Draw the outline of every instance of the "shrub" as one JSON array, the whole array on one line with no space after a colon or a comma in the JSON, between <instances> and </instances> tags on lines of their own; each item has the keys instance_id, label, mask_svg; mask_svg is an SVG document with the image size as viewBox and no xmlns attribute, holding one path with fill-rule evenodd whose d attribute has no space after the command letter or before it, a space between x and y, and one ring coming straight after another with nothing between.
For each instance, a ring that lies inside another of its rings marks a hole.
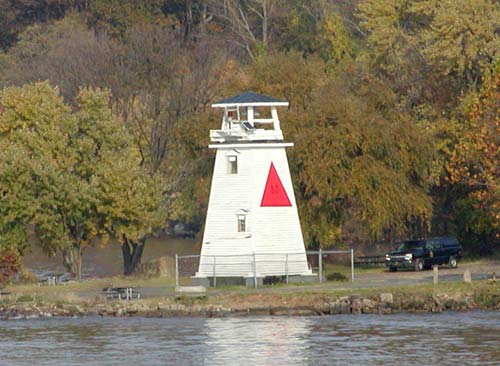
<instances>
[{"instance_id":1,"label":"shrub","mask_svg":"<svg viewBox=\"0 0 500 366\"><path fill-rule=\"evenodd\" d=\"M13 277L13 276L17 274L21 266L21 262L20 257L18 252L12 249L5 249L0 252L0 284L4 284L9 282Z\"/></svg>"},{"instance_id":2,"label":"shrub","mask_svg":"<svg viewBox=\"0 0 500 366\"><path fill-rule=\"evenodd\" d=\"M343 274L338 272L331 272L333 273L329 273L326 275L326 279L329 281L347 281L347 277Z\"/></svg>"}]
</instances>

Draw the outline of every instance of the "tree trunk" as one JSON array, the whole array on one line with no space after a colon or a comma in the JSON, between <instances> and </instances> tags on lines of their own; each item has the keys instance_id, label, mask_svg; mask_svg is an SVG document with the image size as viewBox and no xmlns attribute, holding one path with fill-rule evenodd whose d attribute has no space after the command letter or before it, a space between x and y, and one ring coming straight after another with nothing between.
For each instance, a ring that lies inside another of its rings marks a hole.
<instances>
[{"instance_id":1,"label":"tree trunk","mask_svg":"<svg viewBox=\"0 0 500 366\"><path fill-rule=\"evenodd\" d=\"M145 243L145 238L138 241L132 241L124 236L123 239L122 249L124 268L124 275L127 276L133 274L141 262L143 252Z\"/></svg>"},{"instance_id":2,"label":"tree trunk","mask_svg":"<svg viewBox=\"0 0 500 366\"><path fill-rule=\"evenodd\" d=\"M71 274L77 281L81 281L82 267L82 250L80 244L76 244L71 247L66 249L62 251L63 257L63 264Z\"/></svg>"}]
</instances>

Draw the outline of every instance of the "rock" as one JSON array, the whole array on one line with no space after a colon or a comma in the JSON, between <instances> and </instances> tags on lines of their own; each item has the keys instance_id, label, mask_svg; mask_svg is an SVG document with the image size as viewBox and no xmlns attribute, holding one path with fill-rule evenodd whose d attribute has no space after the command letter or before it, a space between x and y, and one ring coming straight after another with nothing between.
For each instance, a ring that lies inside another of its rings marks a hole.
<instances>
[{"instance_id":1,"label":"rock","mask_svg":"<svg viewBox=\"0 0 500 366\"><path fill-rule=\"evenodd\" d=\"M334 303L330 303L330 314L341 314L341 304L340 300L336 300Z\"/></svg>"},{"instance_id":2,"label":"rock","mask_svg":"<svg viewBox=\"0 0 500 366\"><path fill-rule=\"evenodd\" d=\"M468 269L464 271L464 275L463 276L464 282L469 283L469 284L472 283L472 279L470 269L469 271Z\"/></svg>"},{"instance_id":3,"label":"rock","mask_svg":"<svg viewBox=\"0 0 500 366\"><path fill-rule=\"evenodd\" d=\"M167 312L171 310L171 307L169 305L159 304L158 305L157 310L161 312Z\"/></svg>"},{"instance_id":4,"label":"rock","mask_svg":"<svg viewBox=\"0 0 500 366\"><path fill-rule=\"evenodd\" d=\"M69 313L76 314L80 314L84 313L84 310L79 305L71 304L65 304L62 306L64 310L68 311Z\"/></svg>"},{"instance_id":5,"label":"rock","mask_svg":"<svg viewBox=\"0 0 500 366\"><path fill-rule=\"evenodd\" d=\"M125 311L129 314L134 314L139 312L139 310L138 306L134 304L134 305L127 307Z\"/></svg>"},{"instance_id":6,"label":"rock","mask_svg":"<svg viewBox=\"0 0 500 366\"><path fill-rule=\"evenodd\" d=\"M362 312L363 306L363 302L359 295L353 295L350 297L351 313L358 314Z\"/></svg>"},{"instance_id":7,"label":"rock","mask_svg":"<svg viewBox=\"0 0 500 366\"><path fill-rule=\"evenodd\" d=\"M362 301L363 307L370 308L374 308L376 306L376 302L368 298L363 298Z\"/></svg>"},{"instance_id":8,"label":"rock","mask_svg":"<svg viewBox=\"0 0 500 366\"><path fill-rule=\"evenodd\" d=\"M383 293L381 294L380 295L380 301L385 304L393 304L393 294L391 293Z\"/></svg>"},{"instance_id":9,"label":"rock","mask_svg":"<svg viewBox=\"0 0 500 366\"><path fill-rule=\"evenodd\" d=\"M350 314L351 312L351 301L349 296L344 296L339 299L339 313L342 314Z\"/></svg>"},{"instance_id":10,"label":"rock","mask_svg":"<svg viewBox=\"0 0 500 366\"><path fill-rule=\"evenodd\" d=\"M371 313L375 312L376 306L377 308L377 304L375 301L366 298L361 300L362 305L362 309L361 309L363 313Z\"/></svg>"},{"instance_id":11,"label":"rock","mask_svg":"<svg viewBox=\"0 0 500 366\"><path fill-rule=\"evenodd\" d=\"M391 314L392 312L392 308L383 304L380 307L379 305L378 312L381 314Z\"/></svg>"}]
</instances>

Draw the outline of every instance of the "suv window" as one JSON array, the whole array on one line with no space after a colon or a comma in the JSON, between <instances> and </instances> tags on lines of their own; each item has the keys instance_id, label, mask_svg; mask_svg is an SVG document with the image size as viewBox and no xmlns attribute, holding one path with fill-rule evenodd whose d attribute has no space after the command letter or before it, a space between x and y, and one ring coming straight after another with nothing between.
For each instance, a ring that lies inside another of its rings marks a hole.
<instances>
[{"instance_id":1,"label":"suv window","mask_svg":"<svg viewBox=\"0 0 500 366\"><path fill-rule=\"evenodd\" d=\"M439 241L433 240L432 241L428 241L426 245L426 248L430 250L435 250L440 248L441 247Z\"/></svg>"},{"instance_id":2,"label":"suv window","mask_svg":"<svg viewBox=\"0 0 500 366\"><path fill-rule=\"evenodd\" d=\"M452 238L446 238L442 240L442 242L444 247L449 247L458 246L459 244L457 240L458 239Z\"/></svg>"},{"instance_id":3,"label":"suv window","mask_svg":"<svg viewBox=\"0 0 500 366\"><path fill-rule=\"evenodd\" d=\"M425 242L420 240L409 240L411 241L406 241L397 248L397 250L402 251L410 250L418 248L422 248L424 246Z\"/></svg>"}]
</instances>

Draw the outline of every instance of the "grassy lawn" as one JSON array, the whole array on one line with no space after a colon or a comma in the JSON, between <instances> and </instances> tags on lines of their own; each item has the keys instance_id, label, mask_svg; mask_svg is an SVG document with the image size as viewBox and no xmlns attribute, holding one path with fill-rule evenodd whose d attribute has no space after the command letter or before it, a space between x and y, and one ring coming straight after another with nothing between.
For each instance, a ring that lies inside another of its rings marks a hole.
<instances>
[{"instance_id":1,"label":"grassy lawn","mask_svg":"<svg viewBox=\"0 0 500 366\"><path fill-rule=\"evenodd\" d=\"M341 296L355 294L374 295L386 292L415 295L424 294L432 294L436 292L444 292L469 291L474 289L479 282L475 281L472 285L461 282L441 282L436 286L430 284L412 284L393 286L389 284L385 287L367 288L350 288L351 270L350 266L346 265L326 263L324 270L325 277L331 279L324 282L302 283L289 284L281 283L260 286L256 289L239 286L219 286L215 288L208 288L207 294L211 302L220 300L225 303L229 303L239 297L255 296L262 297L263 301L268 297L271 299L275 296L282 298L299 297L306 297L309 293L318 296ZM51 302L77 302L86 299L92 300L101 294L103 288L110 287L136 287L145 289L140 292L148 296L147 301L157 301L161 297L169 296L169 301L175 301L173 294L175 283L174 278L155 278L125 277L118 276L114 277L89 279L55 286L39 286L35 284L16 284L8 286L2 290L10 293L10 302L22 297L36 299ZM370 274L376 275L386 271L385 267L379 266L375 267L355 267L355 276L359 276L359 282L370 278ZM184 276L180 284L190 284L190 278Z\"/></svg>"}]
</instances>

